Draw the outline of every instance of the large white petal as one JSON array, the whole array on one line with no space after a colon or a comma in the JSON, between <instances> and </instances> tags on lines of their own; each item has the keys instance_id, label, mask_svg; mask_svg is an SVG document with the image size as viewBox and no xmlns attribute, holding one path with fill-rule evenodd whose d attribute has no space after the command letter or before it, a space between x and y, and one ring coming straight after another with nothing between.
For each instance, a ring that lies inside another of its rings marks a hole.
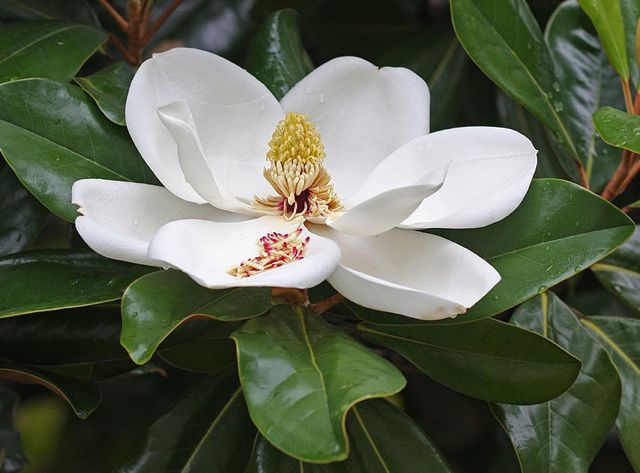
<instances>
[{"instance_id":1,"label":"large white petal","mask_svg":"<svg viewBox=\"0 0 640 473\"><path fill-rule=\"evenodd\" d=\"M430 320L440 319L463 313L480 299L500 280L500 276L492 266L470 251L441 237L409 230L394 229L382 234L370 237L360 237L341 234L326 227L314 225L311 230L331 239L338 244L342 252L341 264L327 280L345 297L365 307L400 314L419 319Z\"/></svg>"},{"instance_id":2,"label":"large white petal","mask_svg":"<svg viewBox=\"0 0 640 473\"><path fill-rule=\"evenodd\" d=\"M177 48L163 53L156 54L141 65L131 84L126 105L126 120L129 131L142 156L161 181L169 190L183 199L199 202L204 202L186 182L179 166L175 141L158 117L157 108L177 100L185 100L191 112L207 160L217 178L227 186L233 195L250 200L256 193L263 195L270 190L262 175L268 143L277 123L284 115L282 108L266 87L246 71L223 58L205 51L185 48Z\"/></svg>"},{"instance_id":3,"label":"large white petal","mask_svg":"<svg viewBox=\"0 0 640 473\"><path fill-rule=\"evenodd\" d=\"M399 147L412 139L428 132L429 122L429 93L426 83L409 69L388 67L379 68L362 59L353 57L340 57L327 62L313 71L290 90L281 102L286 111L306 114L317 127L325 144L326 154L325 166L332 176L336 190L342 198L346 198L356 190L376 165Z\"/></svg>"},{"instance_id":4,"label":"large white petal","mask_svg":"<svg viewBox=\"0 0 640 473\"><path fill-rule=\"evenodd\" d=\"M485 226L500 220L517 208L528 189L536 167L536 150L527 138L514 130L491 127L465 127L439 131L412 141L395 153L395 167L418 170L422 168L421 160L435 171L447 169L446 176L440 190L424 200L414 213L401 224L402 228L473 228Z\"/></svg>"},{"instance_id":5,"label":"large white petal","mask_svg":"<svg viewBox=\"0 0 640 473\"><path fill-rule=\"evenodd\" d=\"M72 190L72 202L78 205L80 215L75 222L76 228L86 243L96 252L110 258L136 263L161 266L161 263L152 259L147 256L148 245L156 231L165 224L174 220L188 218L195 218L220 221L238 221L246 217L219 210L207 204L200 205L181 200L161 186L97 179L84 179L74 183Z\"/></svg>"},{"instance_id":6,"label":"large white petal","mask_svg":"<svg viewBox=\"0 0 640 473\"><path fill-rule=\"evenodd\" d=\"M243 202L232 196L227 187L216 178L208 164L202 148L201 141L197 133L191 112L185 100L178 100L158 108L157 112L160 119L174 139L177 146L177 153L180 166L186 180L200 196L212 205L220 209L252 215L260 215L257 211L251 207L249 203Z\"/></svg>"},{"instance_id":7,"label":"large white petal","mask_svg":"<svg viewBox=\"0 0 640 473\"><path fill-rule=\"evenodd\" d=\"M188 274L197 282L205 287L214 288L258 286L308 288L323 282L333 272L340 258L340 248L330 240L317 235L312 235L304 228L301 237L310 236L306 256L300 260L244 278L237 278L226 272L231 268L250 258L258 256L258 239L270 232L291 233L298 226L279 217L267 216L239 223L218 223L201 220L181 220L172 222L162 227L156 234L149 248L149 256L181 270Z\"/></svg>"}]
</instances>

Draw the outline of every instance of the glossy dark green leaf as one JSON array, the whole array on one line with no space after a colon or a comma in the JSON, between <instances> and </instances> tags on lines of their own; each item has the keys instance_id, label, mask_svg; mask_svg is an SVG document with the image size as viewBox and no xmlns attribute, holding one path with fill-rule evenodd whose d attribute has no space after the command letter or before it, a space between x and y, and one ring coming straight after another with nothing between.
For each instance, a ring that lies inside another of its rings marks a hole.
<instances>
[{"instance_id":1,"label":"glossy dark green leaf","mask_svg":"<svg viewBox=\"0 0 640 473\"><path fill-rule=\"evenodd\" d=\"M77 215L76 206L71 203L71 186L77 180L89 177L153 183L157 181L140 156L124 128L118 126L107 120L92 100L77 87L43 79L27 79L0 85L0 150L11 167L27 189L55 214L69 221L73 221Z\"/></svg>"},{"instance_id":2,"label":"glossy dark green leaf","mask_svg":"<svg viewBox=\"0 0 640 473\"><path fill-rule=\"evenodd\" d=\"M96 15L86 0L2 0L0 3L0 19L5 20L42 20L67 19L90 24L98 24L98 20Z\"/></svg>"},{"instance_id":3,"label":"glossy dark green leaf","mask_svg":"<svg viewBox=\"0 0 640 473\"><path fill-rule=\"evenodd\" d=\"M638 20L640 16L640 3L636 0L619 0L623 19L627 53L630 75L633 84L637 86L640 82L640 69L638 65L637 47L636 40L636 29Z\"/></svg>"},{"instance_id":4,"label":"glossy dark green leaf","mask_svg":"<svg viewBox=\"0 0 640 473\"><path fill-rule=\"evenodd\" d=\"M33 241L40 231L48 214L46 210L20 183L10 168L5 167L0 170L0 225L0 256L18 252L24 249Z\"/></svg>"},{"instance_id":5,"label":"glossy dark green leaf","mask_svg":"<svg viewBox=\"0 0 640 473\"><path fill-rule=\"evenodd\" d=\"M532 299L520 307L511 318L513 324L536 331L559 344L582 360L582 367L577 379L567 392L548 402L531 406L496 405L491 408L513 443L523 473L555 472L560 473L587 473L591 462L606 439L616 418L621 392L620 379L606 351L594 341L568 306L552 293L546 293Z\"/></svg>"},{"instance_id":6,"label":"glossy dark green leaf","mask_svg":"<svg viewBox=\"0 0 640 473\"><path fill-rule=\"evenodd\" d=\"M601 140L597 139L595 126L591 117L603 104L622 108L624 104L619 77L609 64L597 35L589 19L574 0L569 0L562 3L555 11L547 25L545 35L555 66L557 81L554 85L557 93L556 104L557 108L561 108L563 120L578 152L579 157L583 164L587 180L594 191L601 190L613 174L621 158L621 150L610 147ZM565 162L565 167L571 164Z\"/></svg>"},{"instance_id":7,"label":"glossy dark green leaf","mask_svg":"<svg viewBox=\"0 0 640 473\"><path fill-rule=\"evenodd\" d=\"M65 82L71 79L85 62L107 39L106 33L91 26L51 21L45 22L24 22L5 24L0 24L0 83L34 77L41 77Z\"/></svg>"},{"instance_id":8,"label":"glossy dark green leaf","mask_svg":"<svg viewBox=\"0 0 640 473\"><path fill-rule=\"evenodd\" d=\"M538 24L525 0L451 0L452 18L455 30L461 43L474 62L502 89L526 107L554 132L557 140L567 148L574 159L579 159L577 150L562 116L563 112L557 89L559 85L556 80L551 55Z\"/></svg>"},{"instance_id":9,"label":"glossy dark green leaf","mask_svg":"<svg viewBox=\"0 0 640 473\"><path fill-rule=\"evenodd\" d=\"M125 125L125 103L130 84L134 74L133 68L124 62L116 62L89 76L85 77L76 77L75 82L86 92L91 96L107 118L113 122L120 125Z\"/></svg>"},{"instance_id":10,"label":"glossy dark green leaf","mask_svg":"<svg viewBox=\"0 0 640 473\"><path fill-rule=\"evenodd\" d=\"M640 471L640 428L640 411L638 407L640 403L640 343L640 321L635 319L612 317L590 317L582 320L585 327L591 331L609 353L622 379L622 397L616 424L620 434L620 439L628 458L636 472Z\"/></svg>"},{"instance_id":11,"label":"glossy dark green leaf","mask_svg":"<svg viewBox=\"0 0 640 473\"><path fill-rule=\"evenodd\" d=\"M451 32L447 31L436 36L424 34L398 44L392 49L385 53L376 64L383 66L399 66L411 69L423 78L428 84L431 97L430 110L430 127L432 131L455 126L461 108L466 106L465 97L461 92L469 62L457 38Z\"/></svg>"},{"instance_id":12,"label":"glossy dark green leaf","mask_svg":"<svg viewBox=\"0 0 640 473\"><path fill-rule=\"evenodd\" d=\"M351 451L348 459L343 462L322 465L307 463L287 456L273 447L262 437L258 442L255 453L258 473L395 473L414 472L447 473L451 471L445 461L426 435L413 420L385 400L370 400L353 407L348 416L347 423Z\"/></svg>"},{"instance_id":13,"label":"glossy dark green leaf","mask_svg":"<svg viewBox=\"0 0 640 473\"><path fill-rule=\"evenodd\" d=\"M160 357L168 363L178 368L203 373L216 373L236 365L236 357L235 346L228 336L237 328L237 324L225 322L215 324L215 326L196 338L179 343L173 343L157 351Z\"/></svg>"},{"instance_id":14,"label":"glossy dark green leaf","mask_svg":"<svg viewBox=\"0 0 640 473\"><path fill-rule=\"evenodd\" d=\"M640 153L640 116L632 115L626 112L609 107L603 107L594 114L593 118L598 131L603 140L613 146L630 150L636 153Z\"/></svg>"},{"instance_id":15,"label":"glossy dark green leaf","mask_svg":"<svg viewBox=\"0 0 640 473\"><path fill-rule=\"evenodd\" d=\"M126 351L119 345L120 325L120 317L117 310L100 307L83 308L52 312L47 312L0 319L0 357L22 363L43 366L100 362L128 358Z\"/></svg>"},{"instance_id":16,"label":"glossy dark green leaf","mask_svg":"<svg viewBox=\"0 0 640 473\"><path fill-rule=\"evenodd\" d=\"M538 151L535 177L542 178L557 178L564 179L568 178L574 182L579 182L580 178L575 163L565 148L555 143L555 139L549 130L539 120L523 107L504 93L499 92L497 98L497 106L501 124L505 127L515 129L529 138Z\"/></svg>"},{"instance_id":17,"label":"glossy dark green leaf","mask_svg":"<svg viewBox=\"0 0 640 473\"><path fill-rule=\"evenodd\" d=\"M627 239L636 228L628 217L613 205L579 186L566 181L550 179L534 180L521 205L511 215L499 222L483 228L468 230L443 230L435 232L468 248L487 260L501 275L502 279L492 290L464 315L454 319L455 323L492 316L516 305L583 270L604 257Z\"/></svg>"},{"instance_id":18,"label":"glossy dark green leaf","mask_svg":"<svg viewBox=\"0 0 640 473\"><path fill-rule=\"evenodd\" d=\"M23 365L0 359L0 379L21 383L42 385L60 397L70 405L78 417L83 419L88 417L98 406L101 402L102 396L92 383L79 380L37 367L33 366Z\"/></svg>"},{"instance_id":19,"label":"glossy dark green leaf","mask_svg":"<svg viewBox=\"0 0 640 473\"><path fill-rule=\"evenodd\" d=\"M385 346L396 351L438 382L472 397L491 401L524 404L532 404L548 400L562 393L573 383L580 369L580 361L539 335L493 319L479 321L455 325L434 323L426 324L404 324L400 325L363 323L357 327L364 338L371 342Z\"/></svg>"},{"instance_id":20,"label":"glossy dark green leaf","mask_svg":"<svg viewBox=\"0 0 640 473\"><path fill-rule=\"evenodd\" d=\"M607 258L596 264L591 267L592 270L601 283L610 291L640 314L640 230L636 230L633 237L616 251Z\"/></svg>"},{"instance_id":21,"label":"glossy dark green leaf","mask_svg":"<svg viewBox=\"0 0 640 473\"><path fill-rule=\"evenodd\" d=\"M589 17L594 25L602 42L605 51L611 63L620 76L626 79L629 79L629 70L625 38L623 19L621 11L620 0L578 0L579 4Z\"/></svg>"},{"instance_id":22,"label":"glossy dark green leaf","mask_svg":"<svg viewBox=\"0 0 640 473\"><path fill-rule=\"evenodd\" d=\"M245 67L251 73L261 81L280 100L293 86L313 70L313 65L302 44L299 31L298 16L294 10L287 9L277 11L268 17L257 32L248 50Z\"/></svg>"},{"instance_id":23,"label":"glossy dark green leaf","mask_svg":"<svg viewBox=\"0 0 640 473\"><path fill-rule=\"evenodd\" d=\"M19 400L18 395L12 391L0 387L0 473L18 473L27 462L23 449L20 433L16 429L14 425L14 416Z\"/></svg>"},{"instance_id":24,"label":"glossy dark green leaf","mask_svg":"<svg viewBox=\"0 0 640 473\"><path fill-rule=\"evenodd\" d=\"M344 333L321 320L318 316L307 314L290 306L274 306L269 315L250 320L231 336L237 344L240 377L251 416L259 431L281 450L298 459L315 462L343 461L348 455L345 420L348 408L365 399L386 396L399 392L405 385L404 377L392 364L376 355Z\"/></svg>"},{"instance_id":25,"label":"glossy dark green leaf","mask_svg":"<svg viewBox=\"0 0 640 473\"><path fill-rule=\"evenodd\" d=\"M128 284L151 269L147 267L139 266L106 259L94 253L83 250L52 250L48 251L26 252L0 258L0 318L30 313L93 305L120 299Z\"/></svg>"},{"instance_id":26,"label":"glossy dark green leaf","mask_svg":"<svg viewBox=\"0 0 640 473\"><path fill-rule=\"evenodd\" d=\"M162 341L179 326L194 318L210 318L223 321L232 321L243 320L263 314L269 310L271 299L269 288L234 288L222 290L211 290L198 285L184 273L176 270L153 272L133 282L127 289L124 295L122 305L122 317L123 321L121 341L131 357L138 365L148 361Z\"/></svg>"},{"instance_id":27,"label":"glossy dark green leaf","mask_svg":"<svg viewBox=\"0 0 640 473\"><path fill-rule=\"evenodd\" d=\"M161 471L170 472L209 473L238 473L244 471L250 456L255 436L255 430L248 415L241 391L236 380L229 373L203 378L166 414L149 427L144 444L133 453L129 459L115 469L115 473L157 473Z\"/></svg>"}]
</instances>

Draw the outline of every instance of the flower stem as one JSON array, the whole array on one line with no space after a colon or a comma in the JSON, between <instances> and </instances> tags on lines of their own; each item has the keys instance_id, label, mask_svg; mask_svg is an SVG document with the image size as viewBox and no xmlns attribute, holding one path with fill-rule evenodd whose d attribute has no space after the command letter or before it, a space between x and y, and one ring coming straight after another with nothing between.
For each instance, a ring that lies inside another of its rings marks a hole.
<instances>
[{"instance_id":1,"label":"flower stem","mask_svg":"<svg viewBox=\"0 0 640 473\"><path fill-rule=\"evenodd\" d=\"M314 304L309 304L312 311L319 315L325 312L336 305L340 303L344 300L344 296L340 294L336 294L332 296L319 302Z\"/></svg>"}]
</instances>

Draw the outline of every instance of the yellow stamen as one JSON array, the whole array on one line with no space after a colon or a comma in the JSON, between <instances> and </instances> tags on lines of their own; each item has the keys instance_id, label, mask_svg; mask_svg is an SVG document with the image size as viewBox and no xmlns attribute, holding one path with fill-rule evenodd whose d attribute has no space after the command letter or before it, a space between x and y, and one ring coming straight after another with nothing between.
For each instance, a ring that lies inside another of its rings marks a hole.
<instances>
[{"instance_id":1,"label":"yellow stamen","mask_svg":"<svg viewBox=\"0 0 640 473\"><path fill-rule=\"evenodd\" d=\"M325 157L324 145L318 131L305 115L289 112L282 121L278 123L269 143L270 148L267 154L268 167L266 167L263 174L278 195L265 198L256 197L253 205L268 213L282 215L287 219L292 219L299 215L307 217L326 217L332 212L341 208L340 202L333 189L331 178L322 163Z\"/></svg>"}]
</instances>

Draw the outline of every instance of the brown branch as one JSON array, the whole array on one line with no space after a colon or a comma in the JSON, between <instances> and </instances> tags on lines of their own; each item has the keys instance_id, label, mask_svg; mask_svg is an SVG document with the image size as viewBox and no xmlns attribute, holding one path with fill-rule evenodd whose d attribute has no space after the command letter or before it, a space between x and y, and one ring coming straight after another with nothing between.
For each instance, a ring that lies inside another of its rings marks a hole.
<instances>
[{"instance_id":1,"label":"brown branch","mask_svg":"<svg viewBox=\"0 0 640 473\"><path fill-rule=\"evenodd\" d=\"M129 52L127 48L118 37L114 34L110 32L109 37L110 40L116 48L122 55L129 64L135 64L135 59Z\"/></svg>"},{"instance_id":2,"label":"brown branch","mask_svg":"<svg viewBox=\"0 0 640 473\"><path fill-rule=\"evenodd\" d=\"M622 159L611 178L607 184L601 195L602 198L611 201L617 194L618 189L624 180L631 163L630 158L631 154L628 150L624 150Z\"/></svg>"},{"instance_id":3,"label":"brown branch","mask_svg":"<svg viewBox=\"0 0 640 473\"><path fill-rule=\"evenodd\" d=\"M160 16L147 33L144 39L146 43L151 39L164 23L167 19L177 8L182 2L182 0L174 0L170 6L166 8Z\"/></svg>"},{"instance_id":4,"label":"brown branch","mask_svg":"<svg viewBox=\"0 0 640 473\"><path fill-rule=\"evenodd\" d=\"M631 153L631 159L636 161L632 161L624 179L623 179L621 183L616 190L615 196L622 194L627 188L631 183L636 176L640 173L640 161L637 154Z\"/></svg>"},{"instance_id":5,"label":"brown branch","mask_svg":"<svg viewBox=\"0 0 640 473\"><path fill-rule=\"evenodd\" d=\"M98 0L101 5L114 20L118 27L124 32L128 32L129 26L128 22L123 18L107 0Z\"/></svg>"},{"instance_id":6,"label":"brown branch","mask_svg":"<svg viewBox=\"0 0 640 473\"><path fill-rule=\"evenodd\" d=\"M312 311L319 315L323 313L329 309L340 303L344 300L344 296L340 294L336 294L332 296L319 302L314 304L309 304Z\"/></svg>"},{"instance_id":7,"label":"brown branch","mask_svg":"<svg viewBox=\"0 0 640 473\"><path fill-rule=\"evenodd\" d=\"M589 189L590 188L588 176L587 177L586 171L583 164L580 160L576 159L575 158L575 162L578 170L580 181L581 186L587 189Z\"/></svg>"},{"instance_id":8,"label":"brown branch","mask_svg":"<svg viewBox=\"0 0 640 473\"><path fill-rule=\"evenodd\" d=\"M628 79L621 79L622 88L624 96L625 104L628 113L633 114L635 110L634 104L631 95L630 85Z\"/></svg>"}]
</instances>

